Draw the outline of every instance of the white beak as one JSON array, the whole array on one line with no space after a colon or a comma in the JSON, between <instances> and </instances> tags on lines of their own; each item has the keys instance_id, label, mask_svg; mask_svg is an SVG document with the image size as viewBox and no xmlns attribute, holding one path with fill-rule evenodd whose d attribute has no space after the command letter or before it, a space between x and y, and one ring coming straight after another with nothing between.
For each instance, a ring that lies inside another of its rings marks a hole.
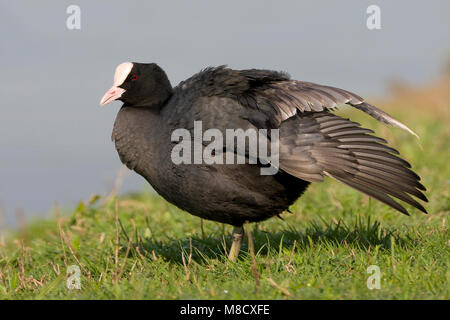
<instances>
[{"instance_id":1,"label":"white beak","mask_svg":"<svg viewBox=\"0 0 450 320\"><path fill-rule=\"evenodd\" d=\"M105 93L100 102L100 106L103 106L107 104L120 98L122 95L126 90L115 86L113 86Z\"/></svg>"}]
</instances>

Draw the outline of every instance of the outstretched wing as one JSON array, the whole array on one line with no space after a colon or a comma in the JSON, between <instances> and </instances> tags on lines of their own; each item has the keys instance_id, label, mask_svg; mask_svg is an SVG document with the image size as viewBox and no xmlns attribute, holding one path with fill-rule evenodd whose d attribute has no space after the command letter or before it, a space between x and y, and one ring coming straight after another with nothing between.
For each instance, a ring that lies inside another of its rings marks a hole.
<instances>
[{"instance_id":1,"label":"outstretched wing","mask_svg":"<svg viewBox=\"0 0 450 320\"><path fill-rule=\"evenodd\" d=\"M412 130L385 112L367 103L359 96L343 89L307 82L291 80L287 73L268 70L251 69L243 70L232 70L223 65L215 68L208 68L195 75L177 86L178 95L188 96L194 100L204 97L225 97L235 99L248 110L236 110L234 113L251 122L258 127L278 127L284 121L300 112L319 112L327 110L332 110L344 104L352 106L370 115L376 119L387 124L401 128L417 136ZM184 89L186 93L181 93Z\"/></svg>"},{"instance_id":2,"label":"outstretched wing","mask_svg":"<svg viewBox=\"0 0 450 320\"><path fill-rule=\"evenodd\" d=\"M320 112L326 110L334 110L340 105L347 104L360 110L368 114L378 120L387 124L401 128L416 136L414 132L401 122L395 119L385 112L366 102L360 96L345 90L329 86L321 85L313 83L286 79L280 81L280 73L275 73L275 79L266 78L262 84L258 73L254 74L255 71L249 70L240 71L245 74L251 86L253 80L255 84L247 93L247 101L250 97L255 100L257 105L268 105L277 111L276 119L279 123L293 116L299 112Z\"/></svg>"},{"instance_id":3,"label":"outstretched wing","mask_svg":"<svg viewBox=\"0 0 450 320\"><path fill-rule=\"evenodd\" d=\"M290 174L307 181L322 181L325 176L329 176L377 199L403 213L408 214L407 210L401 205L395 201L391 197L401 200L413 206L426 213L425 208L410 195L427 202L426 196L420 191L426 188L419 182L420 177L411 170L409 163L395 155L398 151L385 145L386 140L369 134L374 132L366 128L361 128L359 124L326 112L306 112L292 117L281 124L280 129L280 168Z\"/></svg>"}]
</instances>

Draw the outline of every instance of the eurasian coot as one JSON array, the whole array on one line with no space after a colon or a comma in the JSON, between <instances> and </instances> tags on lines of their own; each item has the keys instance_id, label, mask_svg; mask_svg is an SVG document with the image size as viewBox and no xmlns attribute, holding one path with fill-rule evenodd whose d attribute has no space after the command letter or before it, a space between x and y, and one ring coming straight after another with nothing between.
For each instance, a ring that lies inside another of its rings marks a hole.
<instances>
[{"instance_id":1,"label":"eurasian coot","mask_svg":"<svg viewBox=\"0 0 450 320\"><path fill-rule=\"evenodd\" d=\"M367 103L360 97L345 90L313 83L293 80L285 73L267 70L233 70L224 66L207 68L173 88L166 74L158 65L126 62L119 65L115 71L113 87L102 97L101 106L118 99L124 102L115 121L112 137L121 160L127 167L144 177L163 198L198 217L234 225L233 242L229 257L235 260L240 248L244 222L258 222L277 215L288 208L305 190L311 182L322 181L327 175L380 201L407 215L408 211L391 197L397 198L426 213L425 208L410 195L428 201L421 190L426 190L417 174L410 170L410 164L399 157L396 150L385 145L385 140L371 135L372 130L361 128L359 124L335 115L329 112L344 103L367 113L379 121L402 128L414 134L410 129L381 110ZM239 133L244 135L245 145L234 143ZM224 142L219 140L231 132L237 135ZM267 154L255 152L252 143L262 150L267 148Z\"/></svg>"}]
</instances>

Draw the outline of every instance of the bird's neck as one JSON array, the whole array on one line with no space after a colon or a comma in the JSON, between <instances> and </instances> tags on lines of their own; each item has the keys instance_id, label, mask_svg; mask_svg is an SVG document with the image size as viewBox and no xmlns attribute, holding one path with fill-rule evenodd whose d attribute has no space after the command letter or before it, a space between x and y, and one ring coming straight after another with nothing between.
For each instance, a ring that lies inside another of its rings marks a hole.
<instances>
[{"instance_id":1,"label":"bird's neck","mask_svg":"<svg viewBox=\"0 0 450 320\"><path fill-rule=\"evenodd\" d=\"M114 125L112 136L118 153L122 162L128 167L133 170L138 171L142 170L141 166L144 168L144 159L146 163L157 161L156 157L158 153L158 140L164 132L160 114L159 108L154 108L134 107L124 106L118 113ZM153 168L153 166L145 166L147 168Z\"/></svg>"}]
</instances>

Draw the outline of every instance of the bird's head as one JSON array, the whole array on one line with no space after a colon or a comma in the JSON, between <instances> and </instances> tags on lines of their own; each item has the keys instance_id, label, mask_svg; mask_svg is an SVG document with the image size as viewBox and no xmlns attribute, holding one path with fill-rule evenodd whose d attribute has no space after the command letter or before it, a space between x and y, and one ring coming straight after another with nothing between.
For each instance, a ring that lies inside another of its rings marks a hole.
<instances>
[{"instance_id":1,"label":"bird's head","mask_svg":"<svg viewBox=\"0 0 450 320\"><path fill-rule=\"evenodd\" d=\"M155 63L137 63L125 62L116 67L113 86L107 91L100 101L100 105L103 106L115 100L119 100L123 102L127 105L138 107L145 107L158 105L166 100L172 93L172 88L165 72Z\"/></svg>"}]
</instances>

